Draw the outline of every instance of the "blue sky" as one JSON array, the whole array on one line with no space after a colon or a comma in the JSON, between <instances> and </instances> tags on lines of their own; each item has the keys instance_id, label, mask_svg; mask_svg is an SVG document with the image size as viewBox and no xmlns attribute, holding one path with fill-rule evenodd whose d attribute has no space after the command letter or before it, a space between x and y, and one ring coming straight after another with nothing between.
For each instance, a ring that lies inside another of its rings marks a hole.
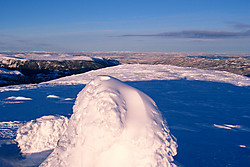
<instances>
[{"instance_id":1,"label":"blue sky","mask_svg":"<svg viewBox=\"0 0 250 167\"><path fill-rule=\"evenodd\" d=\"M0 50L23 51L37 50L54 51L118 51L128 50L133 51L166 52L250 52L250 0L160 0L100 0L0 0Z\"/></svg>"}]
</instances>

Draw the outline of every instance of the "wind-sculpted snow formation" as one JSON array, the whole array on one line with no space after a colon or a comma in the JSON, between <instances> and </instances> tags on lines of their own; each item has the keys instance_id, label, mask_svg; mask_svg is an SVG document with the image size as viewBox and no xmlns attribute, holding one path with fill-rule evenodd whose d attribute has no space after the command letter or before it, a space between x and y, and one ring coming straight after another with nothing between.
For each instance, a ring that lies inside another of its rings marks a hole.
<instances>
[{"instance_id":1,"label":"wind-sculpted snow formation","mask_svg":"<svg viewBox=\"0 0 250 167\"><path fill-rule=\"evenodd\" d=\"M152 99L142 92L121 82L118 80L108 76L98 76L93 80L79 93L73 108L73 114L70 119L68 126L65 132L58 142L56 147L49 157L39 166L44 167L52 167L56 166L65 167L78 167L76 166L97 167L145 167L149 166L152 167L161 166L159 167L176 166L173 162L173 156L177 154L177 145L174 138L170 133L166 124Z\"/></svg>"}]
</instances>

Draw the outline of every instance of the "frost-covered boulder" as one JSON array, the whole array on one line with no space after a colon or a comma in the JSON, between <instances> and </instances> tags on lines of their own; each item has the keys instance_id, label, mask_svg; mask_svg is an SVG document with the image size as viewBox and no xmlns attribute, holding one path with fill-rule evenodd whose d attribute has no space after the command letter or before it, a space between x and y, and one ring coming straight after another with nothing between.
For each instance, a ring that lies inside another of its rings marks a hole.
<instances>
[{"instance_id":1,"label":"frost-covered boulder","mask_svg":"<svg viewBox=\"0 0 250 167\"><path fill-rule=\"evenodd\" d=\"M73 109L73 114L70 119L68 127L54 150L51 154L40 166L52 167L56 166L65 167L118 167L148 167L146 166L154 167L159 166L163 167L170 166L174 166L173 162L173 157L176 153L177 144L171 135L164 121L153 100L140 91L125 84L116 79L106 76L99 76L92 81L79 93Z\"/></svg>"},{"instance_id":2,"label":"frost-covered boulder","mask_svg":"<svg viewBox=\"0 0 250 167\"><path fill-rule=\"evenodd\" d=\"M17 141L22 153L37 153L53 149L56 147L57 143L61 136L64 132L65 131L68 124L68 118L63 116L44 116L42 117L28 122L19 128L17 131L16 141Z\"/></svg>"}]
</instances>

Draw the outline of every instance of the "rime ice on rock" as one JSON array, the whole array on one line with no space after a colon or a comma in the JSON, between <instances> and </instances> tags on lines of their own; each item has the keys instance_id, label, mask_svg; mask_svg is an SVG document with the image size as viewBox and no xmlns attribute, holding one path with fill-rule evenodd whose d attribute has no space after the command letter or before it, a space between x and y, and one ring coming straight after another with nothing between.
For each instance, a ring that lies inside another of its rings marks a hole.
<instances>
[{"instance_id":1,"label":"rime ice on rock","mask_svg":"<svg viewBox=\"0 0 250 167\"><path fill-rule=\"evenodd\" d=\"M60 139L60 137L64 132L68 124L68 120L66 117L62 116L44 116L42 117L28 122L22 126L17 130L17 135L15 140L18 142L18 145L21 150L21 152L25 154L30 153L38 153L44 151L50 150L55 148L58 140Z\"/></svg>"},{"instance_id":2,"label":"rime ice on rock","mask_svg":"<svg viewBox=\"0 0 250 167\"><path fill-rule=\"evenodd\" d=\"M172 163L173 157L176 153L177 144L171 135L164 121L153 100L140 91L125 84L114 78L107 76L98 76L93 80L79 93L73 109L73 114L70 119L68 127L66 131L59 141L58 145L51 154L40 166L45 166L78 167L82 166L91 167L129 167L154 167L159 166L163 167L172 166L176 166Z\"/></svg>"}]
</instances>

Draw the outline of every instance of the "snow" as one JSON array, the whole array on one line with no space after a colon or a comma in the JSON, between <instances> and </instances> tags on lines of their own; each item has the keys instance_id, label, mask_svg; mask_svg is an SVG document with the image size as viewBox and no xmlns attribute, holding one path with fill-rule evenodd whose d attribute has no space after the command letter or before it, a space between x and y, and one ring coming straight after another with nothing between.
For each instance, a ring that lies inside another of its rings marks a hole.
<instances>
[{"instance_id":1,"label":"snow","mask_svg":"<svg viewBox=\"0 0 250 167\"><path fill-rule=\"evenodd\" d=\"M189 80L210 81L215 82L229 83L238 86L250 86L250 78L243 76L223 71L217 71L198 69L184 67L180 67L168 65L152 65L130 64L125 64L127 65L122 65L95 70L84 73L61 78L39 84L19 85L14 86L0 87L0 92L9 91L22 90L31 89L35 89L39 87L44 87L56 85L73 85L86 84L97 76L101 74L102 75L109 75L118 79L122 81L139 81L162 80L178 80L182 79Z\"/></svg>"},{"instance_id":2,"label":"snow","mask_svg":"<svg viewBox=\"0 0 250 167\"><path fill-rule=\"evenodd\" d=\"M31 98L19 96L18 97L12 96L5 99L8 100L20 100L20 101L33 100Z\"/></svg>"},{"instance_id":3,"label":"snow","mask_svg":"<svg viewBox=\"0 0 250 167\"><path fill-rule=\"evenodd\" d=\"M136 81L159 80L176 80L180 79L195 80L206 81L221 82L233 84L239 86L250 86L250 78L226 72L221 71L217 71L198 69L182 67L178 67L169 65L140 65L132 64L134 65L126 64L128 65L123 65L101 69L81 74L69 76L70 77L65 77L45 83L37 85L35 84L23 85L11 86L0 88L0 92L7 91L26 89L34 89L41 86L47 86L47 85L51 86L60 84L63 85L82 84L86 84L92 79L101 74L106 75L110 75L123 81Z\"/></svg>"},{"instance_id":4,"label":"snow","mask_svg":"<svg viewBox=\"0 0 250 167\"><path fill-rule=\"evenodd\" d=\"M47 116L63 117L68 117L72 116L73 112L72 108L77 95L85 86L88 83L99 75L108 75L120 79L125 83L142 91L154 99L161 112L163 120L167 120L170 131L178 140L178 153L174 158L174 162L181 166L193 167L196 166L236 166L248 167L250 163L249 159L250 155L250 143L249 139L250 129L250 100L249 78L221 71L215 71L194 69L163 65L120 65L63 78L45 83L24 85L9 86L0 88L0 144L0 164L12 164L12 166L39 166L49 155L54 149L43 151L41 144L47 149L46 141L36 145L40 147L37 152L25 153L20 154L18 145L13 139L17 136L16 131L28 122L32 122L32 126L35 125L37 119ZM27 136L23 135L23 140L26 136L27 141L37 139L42 136L40 129L36 134L34 129L31 129L32 133ZM113 146L111 152L123 152L125 157L129 151L117 145L117 147ZM48 145L56 147L55 151L63 146L63 142L56 139ZM30 98L33 100L8 100L9 97L23 97ZM51 95L60 97L58 98L46 98ZM112 97L114 101L120 101L120 98ZM53 135L60 135L64 132L57 132ZM91 152L92 146L86 146ZM49 138L53 138L52 134L48 134ZM113 159L120 160L115 155ZM227 129L217 127L219 126L226 127ZM35 150L34 144L31 148ZM105 158L110 154L105 154ZM92 141L98 141L98 138ZM17 151L13 151L13 147Z\"/></svg>"},{"instance_id":5,"label":"snow","mask_svg":"<svg viewBox=\"0 0 250 167\"><path fill-rule=\"evenodd\" d=\"M26 57L21 57L17 56L20 54L18 54L14 56L6 54L0 54L0 60L4 63L8 63L9 61L10 60L14 60L25 61L28 60L24 58Z\"/></svg>"},{"instance_id":6,"label":"snow","mask_svg":"<svg viewBox=\"0 0 250 167\"><path fill-rule=\"evenodd\" d=\"M0 68L0 85L4 84L4 85L9 83L13 83L13 81L16 82L14 81L21 80L19 79L25 76L20 72L16 70L9 70L4 68Z\"/></svg>"},{"instance_id":7,"label":"snow","mask_svg":"<svg viewBox=\"0 0 250 167\"><path fill-rule=\"evenodd\" d=\"M227 125L229 124L220 125L214 124L214 127L225 129L229 130L239 128L237 129L243 128L239 125Z\"/></svg>"},{"instance_id":8,"label":"snow","mask_svg":"<svg viewBox=\"0 0 250 167\"><path fill-rule=\"evenodd\" d=\"M0 75L22 75L22 73L16 70L14 71L8 70L4 68L0 68Z\"/></svg>"},{"instance_id":9,"label":"snow","mask_svg":"<svg viewBox=\"0 0 250 167\"><path fill-rule=\"evenodd\" d=\"M68 127L66 131L60 139L59 144L48 158L39 166L74 166L103 167L107 166L111 167L124 166L138 167L151 166L174 166L173 162L173 157L176 153L177 144L171 135L164 121L153 100L140 91L125 84L109 76L99 76L92 81L78 94L73 110L73 114L70 119Z\"/></svg>"},{"instance_id":10,"label":"snow","mask_svg":"<svg viewBox=\"0 0 250 167\"><path fill-rule=\"evenodd\" d=\"M206 81L221 82L233 84L239 86L250 86L250 78L222 71L217 71L198 69L184 67L180 67L168 65L151 65L131 64L122 65L118 66L110 67L85 73L71 76L65 78L61 78L56 80L50 81L47 83L68 84L86 84L92 79L101 74L104 75L109 75L123 81L137 81L158 80L177 80L181 79L194 80Z\"/></svg>"},{"instance_id":11,"label":"snow","mask_svg":"<svg viewBox=\"0 0 250 167\"><path fill-rule=\"evenodd\" d=\"M93 61L92 58L93 57L81 55L80 56L76 56L72 54L60 53L53 52L45 53L41 52L36 53L28 52L27 53L13 54L7 54L9 53L4 54L0 54L0 60L10 60L8 59L24 61L29 60L60 60L58 61L67 60L80 60Z\"/></svg>"},{"instance_id":12,"label":"snow","mask_svg":"<svg viewBox=\"0 0 250 167\"><path fill-rule=\"evenodd\" d=\"M19 121L11 121L9 122L0 122L0 138L9 139L15 137L16 137L16 131L21 125L22 127L22 123Z\"/></svg>"},{"instance_id":13,"label":"snow","mask_svg":"<svg viewBox=\"0 0 250 167\"><path fill-rule=\"evenodd\" d=\"M16 70L14 70L14 71L3 68L0 68L0 75L24 75L22 73Z\"/></svg>"},{"instance_id":14,"label":"snow","mask_svg":"<svg viewBox=\"0 0 250 167\"><path fill-rule=\"evenodd\" d=\"M68 118L67 118L63 116L44 116L42 117L28 122L24 125L19 128L17 132L16 141L17 141L22 153L33 153L45 151L53 149L56 147L57 142L60 138L60 137L64 132L65 131L68 124Z\"/></svg>"},{"instance_id":15,"label":"snow","mask_svg":"<svg viewBox=\"0 0 250 167\"><path fill-rule=\"evenodd\" d=\"M66 98L63 100L67 101L71 101L75 99L73 98Z\"/></svg>"},{"instance_id":16,"label":"snow","mask_svg":"<svg viewBox=\"0 0 250 167\"><path fill-rule=\"evenodd\" d=\"M48 95L47 98L61 98L59 96L53 95Z\"/></svg>"},{"instance_id":17,"label":"snow","mask_svg":"<svg viewBox=\"0 0 250 167\"><path fill-rule=\"evenodd\" d=\"M221 125L214 124L214 127L225 129L230 130L232 128L230 127L229 127Z\"/></svg>"},{"instance_id":18,"label":"snow","mask_svg":"<svg viewBox=\"0 0 250 167\"><path fill-rule=\"evenodd\" d=\"M4 64L7 64L8 66L8 68L17 68L17 64L20 62L24 63L24 62L28 60L21 58L17 58L12 56L0 54L0 62Z\"/></svg>"}]
</instances>

